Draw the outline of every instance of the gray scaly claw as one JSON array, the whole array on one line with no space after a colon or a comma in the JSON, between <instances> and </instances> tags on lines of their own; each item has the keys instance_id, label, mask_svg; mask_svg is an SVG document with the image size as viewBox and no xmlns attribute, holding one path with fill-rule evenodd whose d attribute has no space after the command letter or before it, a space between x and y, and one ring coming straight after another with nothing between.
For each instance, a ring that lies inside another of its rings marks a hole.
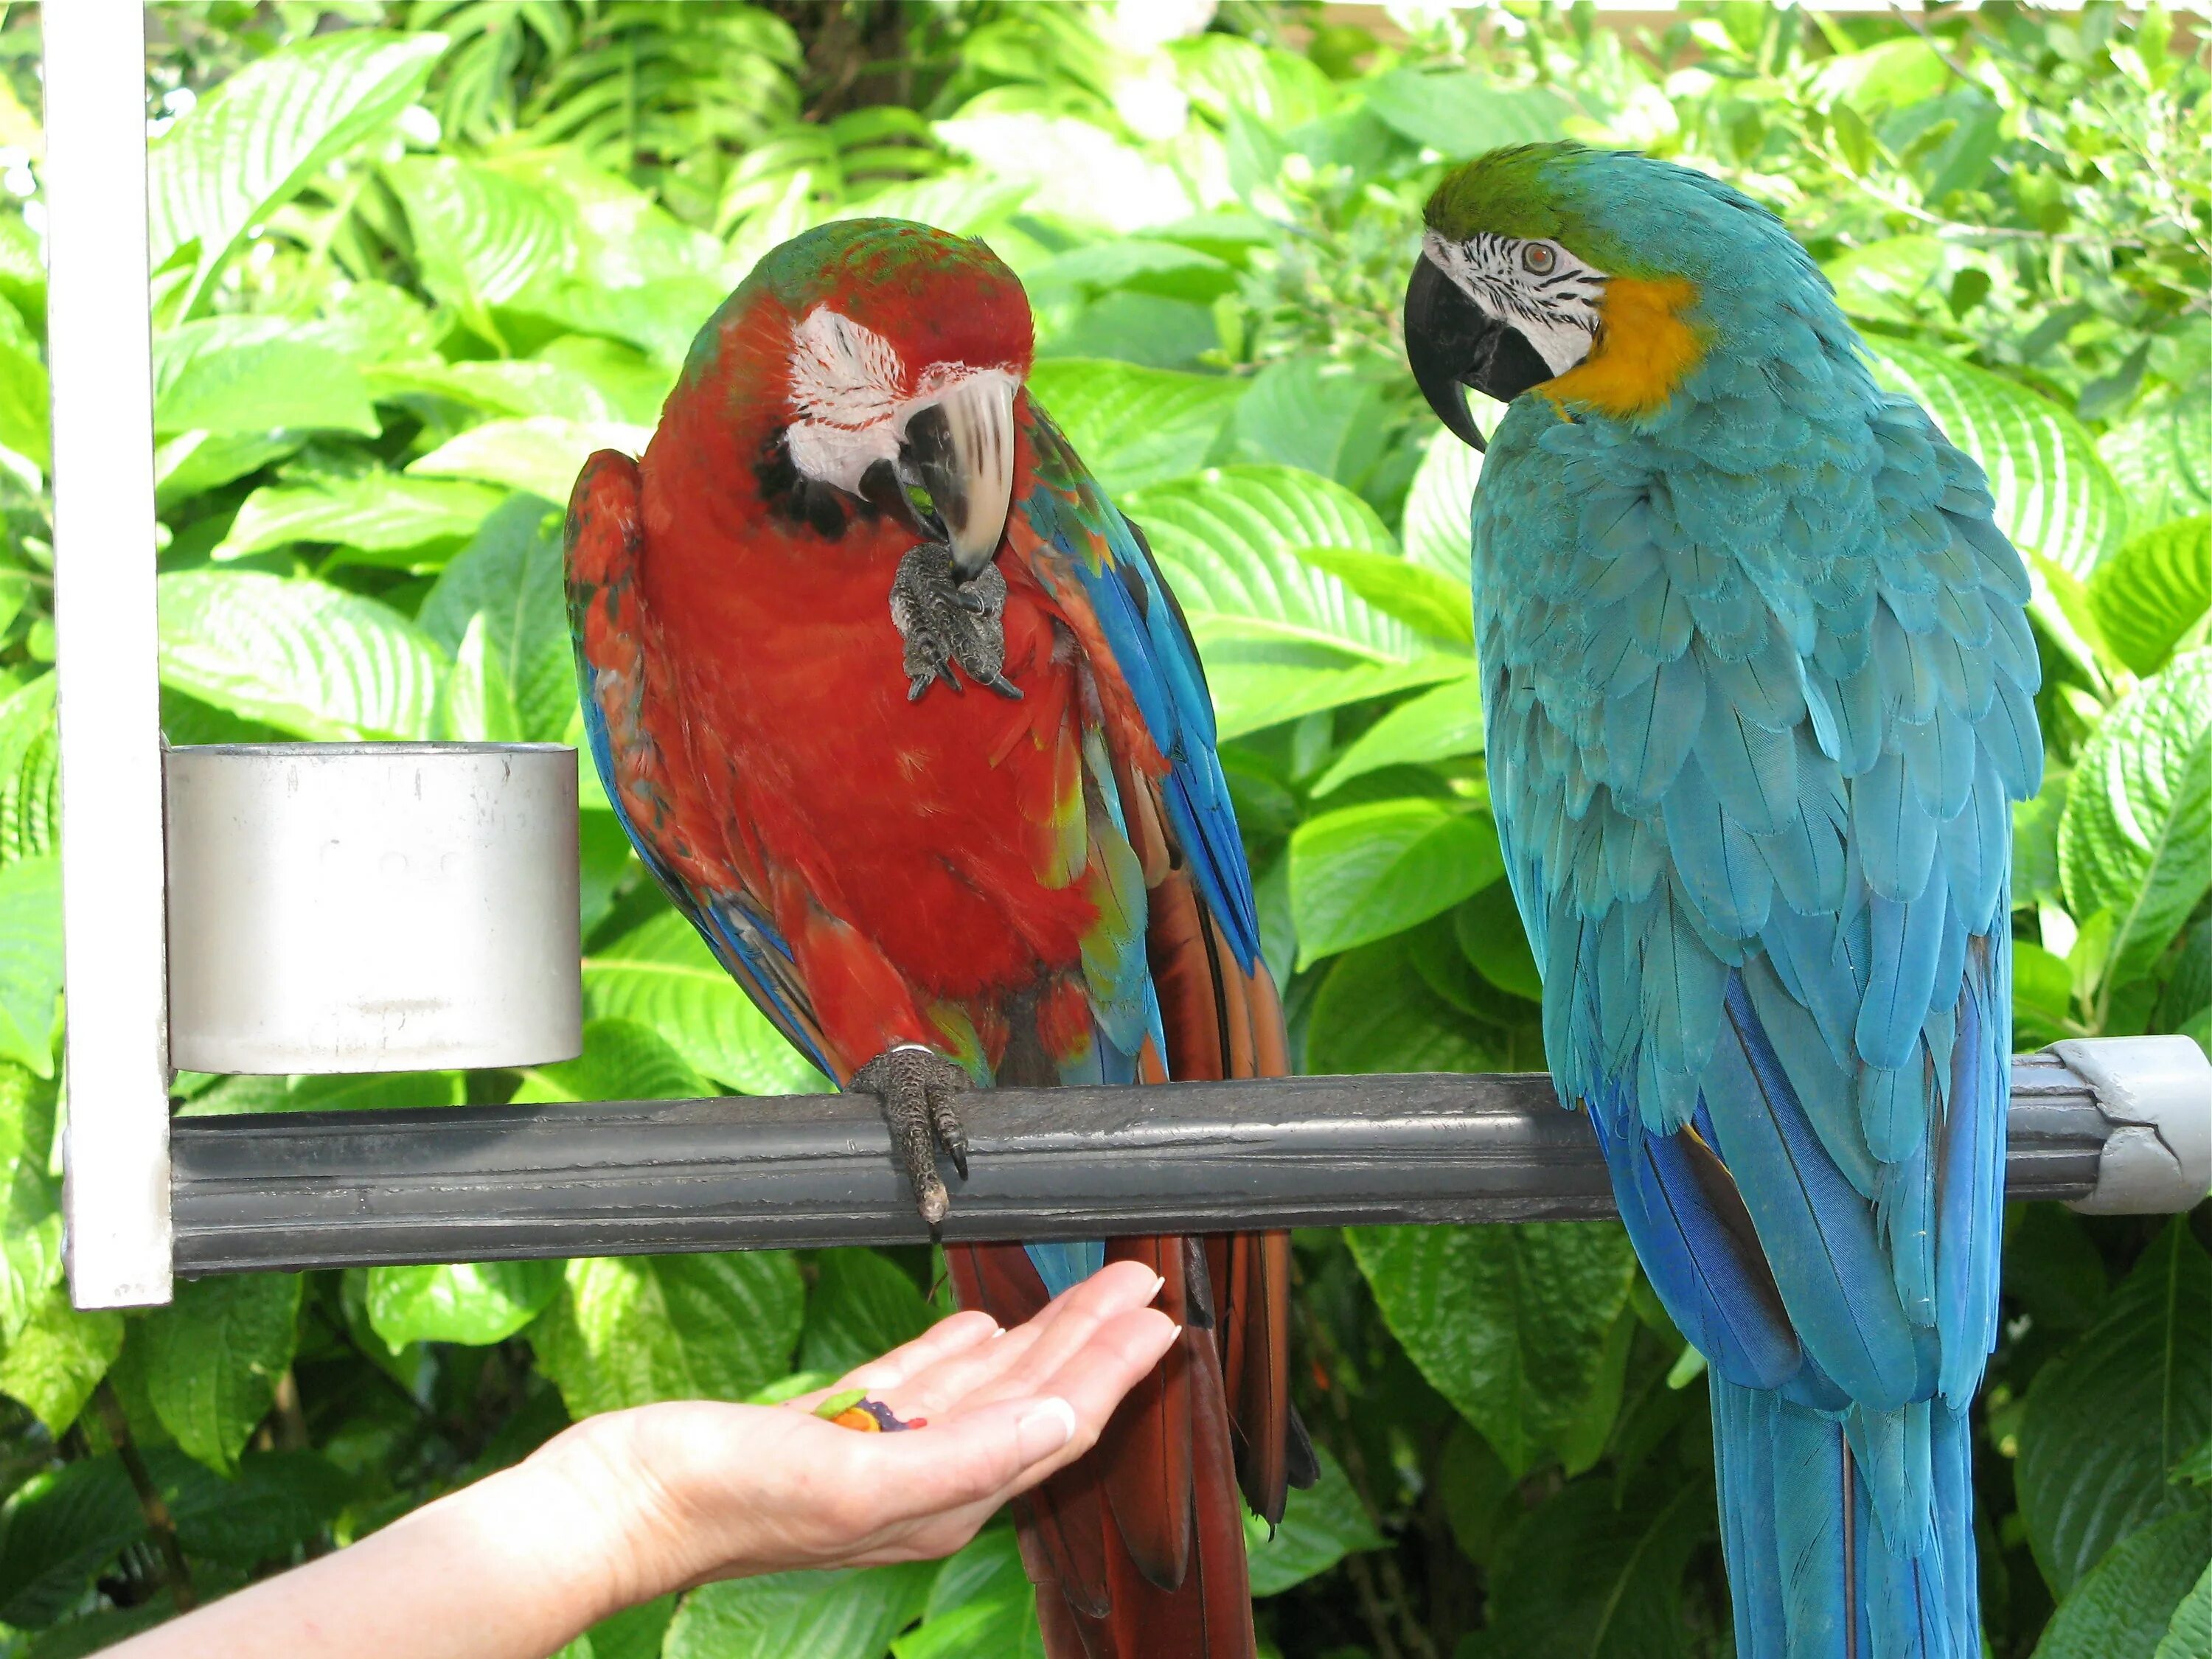
<instances>
[{"instance_id":1,"label":"gray scaly claw","mask_svg":"<svg viewBox=\"0 0 2212 1659\"><path fill-rule=\"evenodd\" d=\"M900 561L890 591L889 609L903 642L902 665L908 682L908 700L918 701L939 678L957 692L963 689L953 671L956 665L975 683L1017 700L1023 694L1005 678L1004 608L1007 592L1005 579L994 564L987 564L969 580L961 580L948 545L933 542L916 546Z\"/></svg>"},{"instance_id":2,"label":"gray scaly claw","mask_svg":"<svg viewBox=\"0 0 2212 1659\"><path fill-rule=\"evenodd\" d=\"M883 1107L896 1154L909 1182L921 1218L934 1229L949 1212L950 1195L937 1170L936 1152L941 1146L963 1181L968 1176L967 1143L963 1128L951 1103L970 1085L967 1072L939 1054L919 1044L901 1044L875 1057L854 1073L849 1087L874 1096Z\"/></svg>"}]
</instances>

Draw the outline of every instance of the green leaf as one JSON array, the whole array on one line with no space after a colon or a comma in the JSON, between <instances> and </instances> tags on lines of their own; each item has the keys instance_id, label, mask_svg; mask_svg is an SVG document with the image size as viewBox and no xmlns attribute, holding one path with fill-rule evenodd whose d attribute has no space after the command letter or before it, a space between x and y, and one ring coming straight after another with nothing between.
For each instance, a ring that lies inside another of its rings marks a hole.
<instances>
[{"instance_id":1,"label":"green leaf","mask_svg":"<svg viewBox=\"0 0 2212 1659\"><path fill-rule=\"evenodd\" d=\"M304 1075L288 1078L241 1075L223 1079L178 1109L178 1116L274 1111L338 1111L422 1109L460 1104L465 1097L465 1080L459 1072L422 1072L416 1073Z\"/></svg>"},{"instance_id":2,"label":"green leaf","mask_svg":"<svg viewBox=\"0 0 2212 1659\"><path fill-rule=\"evenodd\" d=\"M434 726L439 738L448 741L508 743L520 740L526 735L505 665L488 643L488 618L480 613L471 617L449 672L442 682Z\"/></svg>"},{"instance_id":3,"label":"green leaf","mask_svg":"<svg viewBox=\"0 0 2212 1659\"><path fill-rule=\"evenodd\" d=\"M2042 553L2075 577L2085 580L2124 532L2128 507L2089 435L2070 413L2017 383L1954 360L1932 349L1887 337L1866 343L1879 381L1887 387L1909 393L1921 402L1951 442L1978 461L1989 476L1996 524L2020 549Z\"/></svg>"},{"instance_id":4,"label":"green leaf","mask_svg":"<svg viewBox=\"0 0 2212 1659\"><path fill-rule=\"evenodd\" d=\"M1710 1483L1702 1480L1683 1484L1656 1501L1624 1507L1615 1504L1609 1480L1595 1479L1576 1483L1540 1505L1510 1538L1490 1576L1486 1629L1460 1649L1470 1659L1671 1659L1693 1652L1680 1602L1680 1583L1691 1554L1717 1531Z\"/></svg>"},{"instance_id":5,"label":"green leaf","mask_svg":"<svg viewBox=\"0 0 2212 1659\"><path fill-rule=\"evenodd\" d=\"M1835 289L1838 304L1850 315L1914 326L1929 309L1942 303L1950 264L1943 240L1928 234L1887 237L1850 249L1823 264L1823 271Z\"/></svg>"},{"instance_id":6,"label":"green leaf","mask_svg":"<svg viewBox=\"0 0 2212 1659\"><path fill-rule=\"evenodd\" d=\"M2148 675L2162 666L2174 645L2212 609L2212 515L2201 515L2166 524L2131 538L2095 570L2089 584L2089 602L2105 639L2120 659L2138 674Z\"/></svg>"},{"instance_id":7,"label":"green leaf","mask_svg":"<svg viewBox=\"0 0 2212 1659\"><path fill-rule=\"evenodd\" d=\"M689 1594L667 1632L662 1659L880 1659L894 1635L914 1620L927 1599L936 1564L915 1562L855 1570L783 1572L713 1584Z\"/></svg>"},{"instance_id":8,"label":"green leaf","mask_svg":"<svg viewBox=\"0 0 2212 1659\"><path fill-rule=\"evenodd\" d=\"M438 1266L377 1267L368 1269L368 1313L374 1329L395 1351L417 1341L450 1342L470 1346L489 1346L501 1342L528 1325L552 1300L562 1283L562 1263L552 1261L513 1261Z\"/></svg>"},{"instance_id":9,"label":"green leaf","mask_svg":"<svg viewBox=\"0 0 2212 1659\"><path fill-rule=\"evenodd\" d=\"M1472 597L1468 586L1402 557L1354 550L1311 547L1298 550L1297 556L1304 562L1334 574L1367 604L1407 623L1425 636L1462 647L1473 645Z\"/></svg>"},{"instance_id":10,"label":"green leaf","mask_svg":"<svg viewBox=\"0 0 2212 1659\"><path fill-rule=\"evenodd\" d=\"M221 1474L233 1473L246 1441L270 1407L277 1381L294 1358L302 1279L296 1274L257 1273L178 1282L173 1304L153 1311L137 1328L137 1339L147 1343L146 1380L153 1409L182 1449Z\"/></svg>"},{"instance_id":11,"label":"green leaf","mask_svg":"<svg viewBox=\"0 0 2212 1659\"><path fill-rule=\"evenodd\" d=\"M573 255L563 216L544 192L499 169L444 156L403 158L383 169L406 211L421 280L432 295L453 306L477 332L497 344L505 343L490 314L493 307L514 298L534 278L562 272Z\"/></svg>"},{"instance_id":12,"label":"green leaf","mask_svg":"<svg viewBox=\"0 0 2212 1659\"><path fill-rule=\"evenodd\" d=\"M471 478L560 501L566 501L586 459L597 450L611 449L632 455L641 454L652 436L652 428L617 422L579 422L543 416L491 422L466 429L409 465L410 475Z\"/></svg>"},{"instance_id":13,"label":"green leaf","mask_svg":"<svg viewBox=\"0 0 2212 1659\"><path fill-rule=\"evenodd\" d=\"M1237 286L1236 271L1224 260L1182 243L1140 237L1128 237L1081 245L1040 266L1025 276L1024 283L1036 299L1049 307L1072 293L1089 297L1108 290L1127 289L1207 305Z\"/></svg>"},{"instance_id":14,"label":"green leaf","mask_svg":"<svg viewBox=\"0 0 2212 1659\"><path fill-rule=\"evenodd\" d=\"M1509 884L1498 882L1490 884L1458 908L1454 919L1455 936L1462 951L1482 978L1498 989L1533 1004L1541 1004L1543 983Z\"/></svg>"},{"instance_id":15,"label":"green leaf","mask_svg":"<svg viewBox=\"0 0 2212 1659\"><path fill-rule=\"evenodd\" d=\"M2166 1652L2162 1639L2197 1584L2212 1569L2212 1504L2167 1516L2129 1534L2089 1571L2063 1600L2034 1650L2035 1659L2112 1659L2116 1656ZM2183 1650L2194 1659L2207 1650L2199 1647Z\"/></svg>"},{"instance_id":16,"label":"green leaf","mask_svg":"<svg viewBox=\"0 0 2212 1659\"><path fill-rule=\"evenodd\" d=\"M757 1011L681 915L672 910L662 913L583 961L583 977L587 1015L632 1020L655 1030L692 1067L744 1093L767 1095L825 1092L830 1086Z\"/></svg>"},{"instance_id":17,"label":"green leaf","mask_svg":"<svg viewBox=\"0 0 2212 1659\"><path fill-rule=\"evenodd\" d=\"M1478 681L1471 676L1448 681L1411 698L1390 710L1342 751L1311 787L1310 794L1318 799L1350 780L1388 766L1440 761L1483 752L1485 735Z\"/></svg>"},{"instance_id":18,"label":"green leaf","mask_svg":"<svg viewBox=\"0 0 2212 1659\"><path fill-rule=\"evenodd\" d=\"M1407 495L1401 532L1407 558L1461 584L1468 581L1471 559L1471 517L1473 496L1480 477L1483 456L1442 427L1430 441ZM1471 407L1489 401L1477 398L1470 400Z\"/></svg>"},{"instance_id":19,"label":"green leaf","mask_svg":"<svg viewBox=\"0 0 2212 1659\"><path fill-rule=\"evenodd\" d=\"M450 363L430 360L381 366L370 371L369 380L380 399L393 396L416 395L454 400L499 416L548 416L585 422L629 419L586 373L550 361L466 361ZM657 413L657 398L643 411L648 419Z\"/></svg>"},{"instance_id":20,"label":"green leaf","mask_svg":"<svg viewBox=\"0 0 2212 1659\"><path fill-rule=\"evenodd\" d=\"M678 1597L671 1593L626 1609L594 1626L553 1655L549 1659L661 1659L664 1638L678 1606Z\"/></svg>"},{"instance_id":21,"label":"green leaf","mask_svg":"<svg viewBox=\"0 0 2212 1659\"><path fill-rule=\"evenodd\" d=\"M675 381L675 370L659 363L629 344L581 334L557 337L538 350L536 359L587 380L610 404L610 418L651 427L658 421L663 404ZM556 410L517 410L514 414L561 413ZM491 365L453 365L453 369Z\"/></svg>"},{"instance_id":22,"label":"green leaf","mask_svg":"<svg viewBox=\"0 0 2212 1659\"><path fill-rule=\"evenodd\" d=\"M0 320L0 444L33 462L43 471L51 470L50 418L51 389L46 368L39 354L37 343L10 308Z\"/></svg>"},{"instance_id":23,"label":"green leaf","mask_svg":"<svg viewBox=\"0 0 2212 1659\"><path fill-rule=\"evenodd\" d=\"M1376 380L1316 356L1281 359L1263 369L1234 412L1228 434L1233 459L1291 465L1355 488L1370 473L1382 453L1389 431L1383 387Z\"/></svg>"},{"instance_id":24,"label":"green leaf","mask_svg":"<svg viewBox=\"0 0 2212 1659\"><path fill-rule=\"evenodd\" d=\"M698 1098L713 1094L713 1085L686 1063L683 1056L651 1028L624 1018L600 1018L589 1021L583 1029L584 1051L577 1059L524 1070L524 1083L512 1097L514 1103Z\"/></svg>"},{"instance_id":25,"label":"green leaf","mask_svg":"<svg viewBox=\"0 0 2212 1659\"><path fill-rule=\"evenodd\" d=\"M2112 911L2115 924L2106 977L2118 985L2148 973L2212 883L2212 647L2185 653L2112 708L2084 745L2069 782L2059 836L2060 870L2069 912L2084 919L2100 908Z\"/></svg>"},{"instance_id":26,"label":"green leaf","mask_svg":"<svg viewBox=\"0 0 2212 1659\"><path fill-rule=\"evenodd\" d=\"M2188 1510L2203 1527L2212 1523L2212 1508L2202 1493L2168 1484L2167 1471L2212 1430L2212 1372L2202 1358L2212 1350L2212 1261L2177 1216L2140 1260L2089 1331L2037 1372L2027 1395L2014 1471L2021 1512L2037 1563L2055 1591L2063 1599L2116 1541L2168 1514Z\"/></svg>"},{"instance_id":27,"label":"green leaf","mask_svg":"<svg viewBox=\"0 0 2212 1659\"><path fill-rule=\"evenodd\" d=\"M0 701L0 864L58 852L59 809L58 732L55 715L56 677L46 672Z\"/></svg>"},{"instance_id":28,"label":"green leaf","mask_svg":"<svg viewBox=\"0 0 2212 1659\"><path fill-rule=\"evenodd\" d=\"M1034 366L1028 384L1031 397L1047 410L1107 493L1118 500L1127 492L1194 472L1207 463L1232 410L1248 389L1249 382L1222 376L1145 368L1127 362L1068 357L1042 360Z\"/></svg>"},{"instance_id":29,"label":"green leaf","mask_svg":"<svg viewBox=\"0 0 2212 1659\"><path fill-rule=\"evenodd\" d=\"M173 1494L170 1500L181 1544L190 1554L248 1570L289 1556L295 1546L316 1539L354 1497L354 1479L320 1452L304 1450L245 1453L234 1479L222 1480L172 1452L157 1454L156 1481Z\"/></svg>"},{"instance_id":30,"label":"green leaf","mask_svg":"<svg viewBox=\"0 0 2212 1659\"><path fill-rule=\"evenodd\" d=\"M58 1281L52 1284L0 1351L0 1390L28 1407L57 1440L76 1419L96 1385L121 1352L125 1333L122 1314L112 1310L75 1310L65 1286Z\"/></svg>"},{"instance_id":31,"label":"green leaf","mask_svg":"<svg viewBox=\"0 0 2212 1659\"><path fill-rule=\"evenodd\" d=\"M157 270L188 244L198 244L194 274L182 305L188 313L240 236L336 159L385 130L418 96L447 39L429 32L396 34L357 28L304 40L240 69L222 81L170 131L148 146L148 217L152 262Z\"/></svg>"},{"instance_id":32,"label":"green leaf","mask_svg":"<svg viewBox=\"0 0 2212 1659\"><path fill-rule=\"evenodd\" d=\"M2212 1565L2209 1565L2176 1606L2166 1632L2152 1659L2197 1659L2212 1651Z\"/></svg>"},{"instance_id":33,"label":"green leaf","mask_svg":"<svg viewBox=\"0 0 2212 1659\"><path fill-rule=\"evenodd\" d=\"M2212 504L2212 417L2207 417L2202 386L2178 392L2110 431L2099 441L2099 450L2127 495L2132 523L2150 526L2179 517L2204 513Z\"/></svg>"},{"instance_id":34,"label":"green leaf","mask_svg":"<svg viewBox=\"0 0 2212 1659\"><path fill-rule=\"evenodd\" d=\"M1348 1554L1385 1547L1385 1540L1336 1460L1325 1449L1315 1447L1321 1475L1313 1487L1290 1491L1282 1522L1272 1533L1265 1522L1248 1511L1245 1516L1245 1535L1252 1595L1256 1599L1277 1595L1329 1569Z\"/></svg>"},{"instance_id":35,"label":"green leaf","mask_svg":"<svg viewBox=\"0 0 2212 1659\"><path fill-rule=\"evenodd\" d=\"M376 435L380 429L363 380L356 368L336 350L269 332L273 319L225 317L186 325L161 337L155 350L155 430L164 435L199 430L218 434L261 434L282 429L325 429Z\"/></svg>"},{"instance_id":36,"label":"green leaf","mask_svg":"<svg viewBox=\"0 0 2212 1659\"><path fill-rule=\"evenodd\" d=\"M939 1566L931 1587L921 1624L892 1643L894 1659L1046 1659L1036 1613L1036 1591L1026 1575L1012 1527L996 1526L987 1528Z\"/></svg>"},{"instance_id":37,"label":"green leaf","mask_svg":"<svg viewBox=\"0 0 2212 1659\"><path fill-rule=\"evenodd\" d=\"M0 1344L10 1339L35 1316L50 1288L59 1283L63 1270L59 1182L48 1170L54 1144L57 1089L20 1065L0 1063Z\"/></svg>"},{"instance_id":38,"label":"green leaf","mask_svg":"<svg viewBox=\"0 0 2212 1659\"><path fill-rule=\"evenodd\" d=\"M496 489L473 483L373 472L357 477L318 480L301 485L266 485L248 495L213 555L216 560L234 559L296 543L326 544L362 553L407 553L442 540L469 537L503 497ZM345 562L387 562L347 556Z\"/></svg>"},{"instance_id":39,"label":"green leaf","mask_svg":"<svg viewBox=\"0 0 2212 1659\"><path fill-rule=\"evenodd\" d=\"M2014 1006L2019 1027L2014 1039L2024 1047L2038 1046L2075 1034L2072 1027L2073 975L2067 962L2032 941L2015 940L2014 949Z\"/></svg>"},{"instance_id":40,"label":"green leaf","mask_svg":"<svg viewBox=\"0 0 2212 1659\"><path fill-rule=\"evenodd\" d=\"M573 1418L668 1399L742 1400L787 1370L801 1328L805 1291L796 1261L787 1251L761 1250L738 1253L587 1259L566 1263L562 1286L530 1334L541 1370L556 1382Z\"/></svg>"},{"instance_id":41,"label":"green leaf","mask_svg":"<svg viewBox=\"0 0 2212 1659\"><path fill-rule=\"evenodd\" d=\"M950 149L974 159L1000 178L1030 186L1028 210L1123 234L1172 222L1190 214L1196 204L1173 168L1087 119L1030 110L964 113L934 124L934 133Z\"/></svg>"},{"instance_id":42,"label":"green leaf","mask_svg":"<svg viewBox=\"0 0 2212 1659\"><path fill-rule=\"evenodd\" d=\"M816 1279L809 1297L799 1361L800 1368L838 1376L921 1334L933 1323L933 1311L912 1279L891 1261L868 1249L822 1250L815 1258Z\"/></svg>"},{"instance_id":43,"label":"green leaf","mask_svg":"<svg viewBox=\"0 0 2212 1659\"><path fill-rule=\"evenodd\" d=\"M54 1075L53 1046L56 1001L62 988L61 884L58 857L49 854L0 866L0 1061L17 1061L42 1078Z\"/></svg>"},{"instance_id":44,"label":"green leaf","mask_svg":"<svg viewBox=\"0 0 2212 1659\"><path fill-rule=\"evenodd\" d=\"M222 434L192 430L157 444L155 453L157 507L170 513L188 501L291 455L304 446L307 434L279 431Z\"/></svg>"},{"instance_id":45,"label":"green leaf","mask_svg":"<svg viewBox=\"0 0 2212 1659\"><path fill-rule=\"evenodd\" d=\"M1504 874L1504 862L1494 828L1486 815L1472 813L1446 801L1419 797L1376 802L1323 813L1302 823L1290 839L1291 906L1299 941L1301 968L1337 951L1394 933L1454 906Z\"/></svg>"},{"instance_id":46,"label":"green leaf","mask_svg":"<svg viewBox=\"0 0 2212 1659\"><path fill-rule=\"evenodd\" d=\"M428 735L445 657L434 642L404 617L376 601L315 581L251 572L201 568L165 574L158 579L163 683L217 708L317 740L422 738Z\"/></svg>"},{"instance_id":47,"label":"green leaf","mask_svg":"<svg viewBox=\"0 0 2212 1659\"><path fill-rule=\"evenodd\" d=\"M1411 69L1394 70L1372 82L1367 88L1366 108L1396 131L1449 159L1468 157L1504 145L1547 142L1562 137L1563 124L1577 112L1573 106L1543 88L1504 88L1485 76L1466 71L1431 72Z\"/></svg>"},{"instance_id":48,"label":"green leaf","mask_svg":"<svg viewBox=\"0 0 2212 1659\"><path fill-rule=\"evenodd\" d=\"M1417 1072L1477 1072L1511 1067L1506 1033L1477 1020L1434 991L1419 972L1405 937L1398 936L1347 952L1331 968L1315 996L1307 1024L1304 1071L1321 1074Z\"/></svg>"},{"instance_id":49,"label":"green leaf","mask_svg":"<svg viewBox=\"0 0 2212 1659\"><path fill-rule=\"evenodd\" d=\"M1310 474L1278 466L1218 468L1132 494L1123 505L1146 530L1201 648L1224 739L1337 705L1473 672L1465 659L1428 652L1413 629L1358 597L1341 580L1300 559L1300 550L1330 547L1395 556L1395 545L1371 508L1346 489Z\"/></svg>"},{"instance_id":50,"label":"green leaf","mask_svg":"<svg viewBox=\"0 0 2212 1659\"><path fill-rule=\"evenodd\" d=\"M0 1508L0 1621L21 1628L41 1628L56 1621L82 1597L91 1577L146 1530L143 1513L116 1455L74 1461L33 1474Z\"/></svg>"},{"instance_id":51,"label":"green leaf","mask_svg":"<svg viewBox=\"0 0 2212 1659\"><path fill-rule=\"evenodd\" d=\"M75 1461L31 1477L0 1511L0 1620L33 1629L50 1625L81 1601L93 1575L147 1534L143 1510L118 1455L110 1453ZM350 1480L319 1454L301 1451L246 1454L234 1480L219 1478L171 1447L143 1448L143 1461L189 1554L244 1569L287 1556L295 1545L317 1536L343 1506L352 1488Z\"/></svg>"},{"instance_id":52,"label":"green leaf","mask_svg":"<svg viewBox=\"0 0 2212 1659\"><path fill-rule=\"evenodd\" d=\"M2012 902L2014 908L2057 901L2060 896L2058 835L2071 774L2047 765L2041 787L2036 797L2013 805Z\"/></svg>"},{"instance_id":53,"label":"green leaf","mask_svg":"<svg viewBox=\"0 0 2212 1659\"><path fill-rule=\"evenodd\" d=\"M577 705L575 674L563 586L563 553L558 511L542 497L518 494L485 517L469 545L453 558L420 607L417 623L434 641L457 655L474 618L483 618L484 651L512 697L520 738L559 742Z\"/></svg>"},{"instance_id":54,"label":"green leaf","mask_svg":"<svg viewBox=\"0 0 2212 1659\"><path fill-rule=\"evenodd\" d=\"M1431 1385L1484 1435L1516 1478L1528 1473L1546 1449L1555 1448L1602 1376L1605 1336L1627 1303L1635 1272L1633 1254L1620 1225L1610 1222L1347 1229L1345 1235L1387 1324Z\"/></svg>"}]
</instances>

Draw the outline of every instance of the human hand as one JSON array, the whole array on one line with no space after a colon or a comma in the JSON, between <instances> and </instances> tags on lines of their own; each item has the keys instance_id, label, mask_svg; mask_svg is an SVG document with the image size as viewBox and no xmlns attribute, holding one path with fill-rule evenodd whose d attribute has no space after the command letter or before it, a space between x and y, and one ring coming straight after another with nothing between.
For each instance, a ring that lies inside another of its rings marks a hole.
<instances>
[{"instance_id":1,"label":"human hand","mask_svg":"<svg viewBox=\"0 0 2212 1659\"><path fill-rule=\"evenodd\" d=\"M793 1568L863 1565L941 1557L963 1546L997 1507L1089 1450L1125 1393L1160 1359L1178 1334L1169 1318L1146 1307L1160 1288L1157 1276L1137 1262L1115 1263L1056 1299L1026 1324L1004 1332L983 1313L956 1314L912 1342L856 1369L833 1387L772 1408L710 1402L667 1402L592 1418L556 1437L523 1467L574 1487L607 1528L612 1607L720 1578ZM823 1397L860 1387L903 1419L927 1419L926 1428L868 1435L838 1427L810 1414Z\"/></svg>"}]
</instances>

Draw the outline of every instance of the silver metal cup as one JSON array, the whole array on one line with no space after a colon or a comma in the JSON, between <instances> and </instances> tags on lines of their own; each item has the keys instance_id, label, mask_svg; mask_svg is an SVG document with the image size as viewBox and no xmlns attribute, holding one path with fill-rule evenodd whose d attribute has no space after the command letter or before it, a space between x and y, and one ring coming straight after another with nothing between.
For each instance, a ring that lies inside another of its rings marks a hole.
<instances>
[{"instance_id":1,"label":"silver metal cup","mask_svg":"<svg viewBox=\"0 0 2212 1659\"><path fill-rule=\"evenodd\" d=\"M581 1051L575 750L558 744L388 743L187 746L166 751L169 1052L173 1066L222 1073L345 1073L513 1066L569 1059Z\"/></svg>"}]
</instances>

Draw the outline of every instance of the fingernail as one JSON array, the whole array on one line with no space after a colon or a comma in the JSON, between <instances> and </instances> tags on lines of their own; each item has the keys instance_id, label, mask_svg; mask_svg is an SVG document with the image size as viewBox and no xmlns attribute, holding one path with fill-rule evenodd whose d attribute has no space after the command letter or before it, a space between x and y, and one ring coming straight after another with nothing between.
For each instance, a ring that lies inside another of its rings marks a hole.
<instances>
[{"instance_id":1,"label":"fingernail","mask_svg":"<svg viewBox=\"0 0 2212 1659\"><path fill-rule=\"evenodd\" d=\"M1017 1422L1017 1449L1024 1464L1040 1461L1061 1449L1070 1441L1075 1431L1075 1416L1068 1401L1055 1396L1047 1396L1038 1401Z\"/></svg>"},{"instance_id":2,"label":"fingernail","mask_svg":"<svg viewBox=\"0 0 2212 1659\"><path fill-rule=\"evenodd\" d=\"M1157 1297L1166 1284L1164 1277L1155 1273L1151 1290L1146 1298L1148 1302Z\"/></svg>"}]
</instances>

